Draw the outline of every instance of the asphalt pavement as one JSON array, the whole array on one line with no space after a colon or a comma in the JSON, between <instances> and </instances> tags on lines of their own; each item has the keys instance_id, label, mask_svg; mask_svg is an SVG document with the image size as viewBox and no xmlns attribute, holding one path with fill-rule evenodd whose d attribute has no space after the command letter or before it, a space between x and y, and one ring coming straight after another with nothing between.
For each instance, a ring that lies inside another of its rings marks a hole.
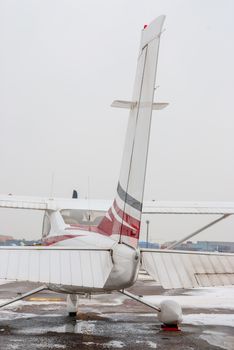
<instances>
[{"instance_id":1,"label":"asphalt pavement","mask_svg":"<svg viewBox=\"0 0 234 350\"><path fill-rule=\"evenodd\" d=\"M157 319L157 314L151 309L118 293L81 298L77 317L71 317L67 316L65 299L67 295L44 291L0 310L0 350L20 349L24 350L41 349L64 349L68 350L77 349L81 350L104 349L171 349L175 350L212 349L223 349L234 350L234 321L232 325L233 310L222 308L211 309L187 307L183 309L184 315L197 315L199 320L200 314L204 315L201 322L182 323L180 332L166 332L161 330L161 325ZM137 281L136 285L129 290L133 293L149 296L157 296L162 295L166 297L176 295L183 295L185 291L165 291L147 277ZM23 283L12 283L0 285L0 302L6 299L10 299L35 287L35 284ZM229 323L206 322L206 315L208 320L211 312L215 319L231 319Z\"/></svg>"}]
</instances>

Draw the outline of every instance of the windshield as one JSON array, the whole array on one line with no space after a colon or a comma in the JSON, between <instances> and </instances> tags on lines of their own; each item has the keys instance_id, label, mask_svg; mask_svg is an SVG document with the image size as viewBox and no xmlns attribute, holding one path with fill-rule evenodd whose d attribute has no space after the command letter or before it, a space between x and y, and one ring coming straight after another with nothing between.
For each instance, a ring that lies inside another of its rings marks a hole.
<instances>
[{"instance_id":1,"label":"windshield","mask_svg":"<svg viewBox=\"0 0 234 350\"><path fill-rule=\"evenodd\" d=\"M89 210L71 209L65 209L60 211L61 214L65 223L66 224L70 225L74 225L97 226L105 215L104 211Z\"/></svg>"}]
</instances>

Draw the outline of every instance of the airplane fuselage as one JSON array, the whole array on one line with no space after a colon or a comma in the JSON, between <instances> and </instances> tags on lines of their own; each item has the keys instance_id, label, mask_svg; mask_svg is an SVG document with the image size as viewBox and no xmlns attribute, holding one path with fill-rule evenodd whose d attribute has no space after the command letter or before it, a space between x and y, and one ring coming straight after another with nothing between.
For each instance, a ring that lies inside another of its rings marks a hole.
<instances>
[{"instance_id":1,"label":"airplane fuselage","mask_svg":"<svg viewBox=\"0 0 234 350\"><path fill-rule=\"evenodd\" d=\"M47 210L45 213L43 228L43 235L42 237L43 245L50 246L55 246L67 248L75 248L89 251L102 250L109 250L112 262L112 267L108 277L103 288L92 288L77 286L50 284L46 285L49 289L57 292L70 293L85 293L104 292L123 289L129 287L135 283L138 274L140 262L140 252L132 246L125 243L121 243L118 239L119 235L109 235L97 232L97 226L92 226L90 220L86 221L82 220L75 222L75 218L78 220L78 216L71 218L63 214L64 210L51 212ZM85 218L89 217L91 210L81 210L81 212ZM84 270L83 274L88 274L89 272ZM80 213L77 209L76 215ZM130 239L133 241L134 237Z\"/></svg>"}]
</instances>

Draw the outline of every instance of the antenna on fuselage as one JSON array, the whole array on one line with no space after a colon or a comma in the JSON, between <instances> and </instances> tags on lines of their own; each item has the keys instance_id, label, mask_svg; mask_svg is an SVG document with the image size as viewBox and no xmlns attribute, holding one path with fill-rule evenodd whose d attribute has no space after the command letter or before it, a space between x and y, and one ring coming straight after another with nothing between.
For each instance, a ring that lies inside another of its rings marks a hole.
<instances>
[{"instance_id":1,"label":"antenna on fuselage","mask_svg":"<svg viewBox=\"0 0 234 350\"><path fill-rule=\"evenodd\" d=\"M54 183L55 175L54 170L51 175L51 182L50 195L50 199L53 199L54 195Z\"/></svg>"},{"instance_id":2,"label":"antenna on fuselage","mask_svg":"<svg viewBox=\"0 0 234 350\"><path fill-rule=\"evenodd\" d=\"M90 204L90 178L88 175L87 180L87 193L86 197L87 201L88 213L88 221L92 220L91 219L91 215Z\"/></svg>"},{"instance_id":3,"label":"antenna on fuselage","mask_svg":"<svg viewBox=\"0 0 234 350\"><path fill-rule=\"evenodd\" d=\"M74 189L72 194L72 198L75 199L79 198L78 197L78 193L77 190Z\"/></svg>"}]
</instances>

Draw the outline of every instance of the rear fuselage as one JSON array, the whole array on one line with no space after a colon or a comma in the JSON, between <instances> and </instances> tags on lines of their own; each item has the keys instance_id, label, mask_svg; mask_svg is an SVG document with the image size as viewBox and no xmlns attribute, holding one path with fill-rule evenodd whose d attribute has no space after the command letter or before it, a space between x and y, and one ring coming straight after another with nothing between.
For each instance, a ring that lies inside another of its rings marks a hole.
<instances>
[{"instance_id":1,"label":"rear fuselage","mask_svg":"<svg viewBox=\"0 0 234 350\"><path fill-rule=\"evenodd\" d=\"M125 244L121 244L110 238L97 233L82 231L76 233L74 232L72 237L61 240L53 244L54 246L75 247L85 249L96 249L103 248L110 249L110 252L113 265L112 269L103 288L86 288L77 286L61 285L56 285L52 284L48 285L49 289L57 292L68 293L70 294L75 293L100 293L123 289L131 286L136 282L140 264L140 254L138 249L135 249Z\"/></svg>"},{"instance_id":2,"label":"rear fuselage","mask_svg":"<svg viewBox=\"0 0 234 350\"><path fill-rule=\"evenodd\" d=\"M133 247L123 243L119 243L115 235L110 236L94 231L98 230L97 226L88 223L92 223L90 217L93 213L99 212L99 216L101 212L93 209L76 211L76 217L70 217L70 221L62 213L67 211L65 210L58 211L46 211L44 219L42 240L44 245L50 246L69 247L86 250L91 250L106 249L110 251L113 266L103 288L90 288L78 286L48 284L48 288L57 292L74 293L84 293L103 292L122 289L129 287L135 283L139 269L140 259L139 251ZM82 213L83 217L82 221L77 216ZM89 218L89 222L84 220L85 217ZM86 270L81 273L88 273ZM76 218L77 222L73 222Z\"/></svg>"}]
</instances>

